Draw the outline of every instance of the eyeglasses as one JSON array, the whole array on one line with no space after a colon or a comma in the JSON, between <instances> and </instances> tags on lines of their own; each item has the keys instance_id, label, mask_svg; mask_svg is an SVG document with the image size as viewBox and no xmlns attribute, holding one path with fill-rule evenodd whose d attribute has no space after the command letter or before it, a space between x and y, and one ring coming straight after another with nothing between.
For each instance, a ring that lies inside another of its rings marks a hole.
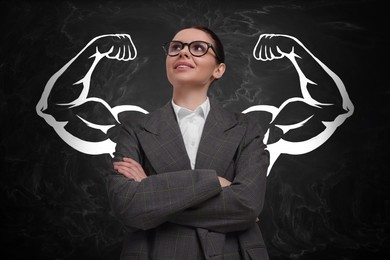
<instances>
[{"instance_id":1,"label":"eyeglasses","mask_svg":"<svg viewBox=\"0 0 390 260\"><path fill-rule=\"evenodd\" d=\"M179 55L180 51L183 50L186 45L188 46L189 51L192 55L196 57L200 57L206 54L207 53L209 48L211 48L214 52L216 56L216 57L220 62L220 60L217 53L212 44L204 41L195 41L188 43L184 43L180 41L171 41L164 44L163 47L167 55L172 57L175 56Z\"/></svg>"}]
</instances>

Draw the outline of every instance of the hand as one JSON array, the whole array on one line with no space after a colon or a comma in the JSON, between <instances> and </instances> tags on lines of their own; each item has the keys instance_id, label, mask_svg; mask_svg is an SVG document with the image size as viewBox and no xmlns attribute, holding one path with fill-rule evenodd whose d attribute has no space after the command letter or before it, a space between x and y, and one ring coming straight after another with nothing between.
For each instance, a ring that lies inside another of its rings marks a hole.
<instances>
[{"instance_id":1,"label":"hand","mask_svg":"<svg viewBox=\"0 0 390 260\"><path fill-rule=\"evenodd\" d=\"M261 34L253 51L253 55L256 60L267 61L276 59L280 59L286 56L294 54L294 49L298 46L297 41L294 37L288 35L274 34Z\"/></svg>"},{"instance_id":2,"label":"hand","mask_svg":"<svg viewBox=\"0 0 390 260\"><path fill-rule=\"evenodd\" d=\"M130 179L132 179L137 182L139 182L146 178L147 178L147 176L144 171L141 165L136 161L130 158L125 157L124 156L123 161L113 163L114 169L119 173Z\"/></svg>"},{"instance_id":3,"label":"hand","mask_svg":"<svg viewBox=\"0 0 390 260\"><path fill-rule=\"evenodd\" d=\"M218 176L219 181L222 188L225 187L230 186L231 184L231 182L226 179L222 177L220 177ZM256 219L256 223L258 223L260 221L258 217Z\"/></svg>"},{"instance_id":4,"label":"hand","mask_svg":"<svg viewBox=\"0 0 390 260\"><path fill-rule=\"evenodd\" d=\"M218 176L219 181L222 188L225 187L230 186L231 184L231 182L226 179L222 177L220 177Z\"/></svg>"},{"instance_id":5,"label":"hand","mask_svg":"<svg viewBox=\"0 0 390 260\"><path fill-rule=\"evenodd\" d=\"M137 55L137 51L135 46L129 34L110 34L106 35L102 35L97 37L91 41L88 45L92 44L96 45L96 51L110 59L113 59L125 61L134 60Z\"/></svg>"}]
</instances>

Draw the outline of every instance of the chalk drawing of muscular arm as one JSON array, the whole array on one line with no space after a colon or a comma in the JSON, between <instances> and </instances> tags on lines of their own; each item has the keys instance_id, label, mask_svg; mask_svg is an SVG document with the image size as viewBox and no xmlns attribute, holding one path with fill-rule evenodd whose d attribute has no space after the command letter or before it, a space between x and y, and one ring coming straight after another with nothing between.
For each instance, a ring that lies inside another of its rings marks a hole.
<instances>
[{"instance_id":1,"label":"chalk drawing of muscular arm","mask_svg":"<svg viewBox=\"0 0 390 260\"><path fill-rule=\"evenodd\" d=\"M299 40L292 36L279 34L261 34L253 51L253 55L256 60L269 62L284 59L288 59L294 67L298 75L301 95L289 98L278 107L270 105L258 105L252 106L241 113L248 113L259 111L270 113L272 118L270 123L270 127L264 137L264 141L270 154L270 165L268 169L268 175L276 160L281 154L300 155L313 151L327 141L341 124L349 117L353 114L354 108L343 83L339 77L322 62L309 51ZM316 121L322 124L322 128L311 136L303 140L294 141L288 140L288 133L291 131L302 131L308 125ZM328 99L321 91L321 87L326 90L333 88L333 96L338 95L338 101ZM281 137L274 142L270 138L272 128L278 128L282 133ZM298 113L306 116L300 117L291 116L291 113L296 113L299 108L310 111L312 110L314 114ZM287 113L287 117L282 115Z\"/></svg>"},{"instance_id":2,"label":"chalk drawing of muscular arm","mask_svg":"<svg viewBox=\"0 0 390 260\"><path fill-rule=\"evenodd\" d=\"M95 155L108 153L112 156L115 149L115 143L107 137L97 141L88 141L78 136L67 129L69 122L76 119L90 129L95 129L106 134L109 129L119 123L118 114L124 111L135 111L143 113L148 113L147 111L137 106L129 105L122 105L111 107L105 100L90 95L91 79L93 73L98 63L104 59L108 59L123 62L134 60L137 55L137 50L129 34L108 34L98 36L93 39L73 58L67 63L49 79L45 87L42 95L36 107L36 113L45 120L68 145L81 152L87 154ZM105 111L109 119L106 123L93 123L82 117L75 112L75 109L91 103L97 105Z\"/></svg>"},{"instance_id":3,"label":"chalk drawing of muscular arm","mask_svg":"<svg viewBox=\"0 0 390 260\"><path fill-rule=\"evenodd\" d=\"M268 169L268 175L275 162L281 154L299 155L313 151L327 141L341 124L353 114L354 108L343 83L339 77L314 55L296 38L288 35L274 34L261 34L253 50L253 55L256 60L267 62L287 59L294 68L298 75L300 91L299 95L286 99L280 106L266 105L254 105L245 110L241 113L264 112L270 114L271 118L264 140L270 153L270 165ZM88 128L105 133L119 122L118 115L125 111L133 111L147 114L146 110L140 107L131 105L120 105L111 107L105 100L90 95L91 77L100 60L107 59L124 62L134 60L138 54L129 34L110 34L96 37L89 42L81 51L50 78L36 107L36 113L45 120L68 145L83 153L92 155L107 154L113 155L116 143L107 137L100 141L88 141L77 136L77 131L73 133L67 129L68 123L75 117ZM97 104L104 108L111 118L106 124L96 124L82 117L72 110L90 103ZM322 128L311 136L303 140L291 140L288 134L295 131L302 132L312 127L313 123L321 124ZM332 96L338 96L338 100L328 99L328 95L316 92L323 89L333 89ZM271 138L275 128L279 129L282 134L278 139ZM70 100L60 100L65 97Z\"/></svg>"}]
</instances>

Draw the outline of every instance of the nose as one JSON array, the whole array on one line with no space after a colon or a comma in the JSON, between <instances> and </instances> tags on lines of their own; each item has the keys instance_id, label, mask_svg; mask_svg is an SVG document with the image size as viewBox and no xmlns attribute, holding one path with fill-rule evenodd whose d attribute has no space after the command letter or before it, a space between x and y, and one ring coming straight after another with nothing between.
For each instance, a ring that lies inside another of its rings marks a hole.
<instances>
[{"instance_id":1,"label":"nose","mask_svg":"<svg viewBox=\"0 0 390 260\"><path fill-rule=\"evenodd\" d=\"M189 47L187 43L185 46L184 44L184 47L180 50L179 55L181 57L185 56L186 57L188 58L190 56Z\"/></svg>"}]
</instances>

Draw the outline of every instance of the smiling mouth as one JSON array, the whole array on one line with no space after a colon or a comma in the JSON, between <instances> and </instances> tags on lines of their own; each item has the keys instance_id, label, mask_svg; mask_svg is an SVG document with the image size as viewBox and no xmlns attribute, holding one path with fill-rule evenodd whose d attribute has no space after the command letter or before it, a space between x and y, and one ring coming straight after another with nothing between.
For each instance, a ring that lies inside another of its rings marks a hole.
<instances>
[{"instance_id":1,"label":"smiling mouth","mask_svg":"<svg viewBox=\"0 0 390 260\"><path fill-rule=\"evenodd\" d=\"M175 69L191 69L194 68L186 65L180 65L175 67L177 68Z\"/></svg>"},{"instance_id":2,"label":"smiling mouth","mask_svg":"<svg viewBox=\"0 0 390 260\"><path fill-rule=\"evenodd\" d=\"M184 62L177 62L179 63L175 64L174 69L185 70L189 69L193 69L195 67L192 64Z\"/></svg>"}]
</instances>

